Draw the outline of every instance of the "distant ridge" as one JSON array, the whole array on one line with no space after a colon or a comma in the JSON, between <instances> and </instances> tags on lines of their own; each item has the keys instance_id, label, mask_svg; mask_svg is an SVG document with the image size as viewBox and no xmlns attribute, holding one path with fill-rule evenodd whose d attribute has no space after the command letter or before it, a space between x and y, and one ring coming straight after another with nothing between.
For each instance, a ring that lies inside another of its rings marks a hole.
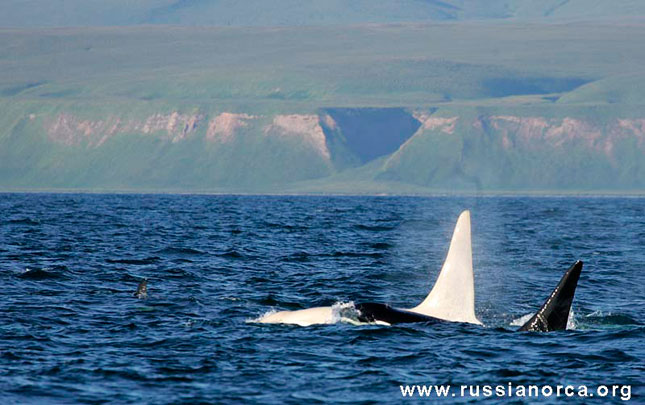
<instances>
[{"instance_id":1,"label":"distant ridge","mask_svg":"<svg viewBox=\"0 0 645 405\"><path fill-rule=\"evenodd\" d=\"M599 0L591 2L587 0L426 0L338 0L316 1L286 0L218 0L141 0L137 1L121 0L5 0L0 3L0 27L64 27L157 24L172 24L192 26L268 26L331 25L347 24L434 21L493 20L498 19L510 20L519 19L539 21L601 19L626 17L645 16L645 3L638 0Z\"/></svg>"},{"instance_id":2,"label":"distant ridge","mask_svg":"<svg viewBox=\"0 0 645 405\"><path fill-rule=\"evenodd\" d=\"M309 2L290 0L232 2L152 0L10 1L0 3L0 22L24 28L0 28L0 190L116 190L235 193L423 194L428 193L645 193L645 68L643 2L495 0L394 1L372 0Z\"/></svg>"}]
</instances>

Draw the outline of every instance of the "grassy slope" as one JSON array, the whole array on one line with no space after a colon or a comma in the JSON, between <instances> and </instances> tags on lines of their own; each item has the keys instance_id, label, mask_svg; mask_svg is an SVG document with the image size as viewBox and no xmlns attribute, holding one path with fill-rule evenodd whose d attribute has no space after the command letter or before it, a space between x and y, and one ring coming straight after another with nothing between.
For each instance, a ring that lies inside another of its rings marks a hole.
<instances>
[{"instance_id":1,"label":"grassy slope","mask_svg":"<svg viewBox=\"0 0 645 405\"><path fill-rule=\"evenodd\" d=\"M321 106L366 105L416 106L444 101L481 100L526 92L564 92L583 82L642 72L645 60L640 39L645 36L645 24L586 23L570 24L521 24L445 23L354 27L220 28L149 27L40 30L36 31L0 30L0 94L13 98L80 100L103 98L121 102L125 100L152 100L221 103L232 106L263 103L273 105L284 102L308 108Z\"/></svg>"},{"instance_id":2,"label":"grassy slope","mask_svg":"<svg viewBox=\"0 0 645 405\"><path fill-rule=\"evenodd\" d=\"M406 183L394 183L374 164L323 179L281 186L267 185L288 180L291 167L309 167L310 158L298 151L298 144L284 157L284 144L266 144L254 134L228 152L205 150L200 143L187 143L172 149L151 138L122 137L98 151L51 146L39 130L40 119L70 110L85 119L101 119L110 115L138 118L159 112L182 111L230 111L269 115L279 113L314 113L332 107L406 107L412 109L439 107L442 114L508 114L523 106L518 113L556 118L568 115L598 119L639 114L645 95L634 83L645 74L645 56L640 39L645 37L645 24L634 21L566 24L458 23L378 25L343 27L219 28L166 27L84 28L46 30L1 30L0 37L0 155L4 188L35 187L249 191L417 192L426 191L428 174L415 172L432 153L408 160L408 168L401 168ZM436 165L450 156L451 145L432 143L423 148L436 151ZM323 164L303 177L310 178L330 174ZM434 190L449 189L447 183L435 182ZM287 164L275 166L273 156ZM30 113L40 117L33 122L27 119ZM464 182L463 189L480 187ZM523 156L517 156L514 164L521 164ZM479 156L483 165L487 156Z\"/></svg>"}]
</instances>

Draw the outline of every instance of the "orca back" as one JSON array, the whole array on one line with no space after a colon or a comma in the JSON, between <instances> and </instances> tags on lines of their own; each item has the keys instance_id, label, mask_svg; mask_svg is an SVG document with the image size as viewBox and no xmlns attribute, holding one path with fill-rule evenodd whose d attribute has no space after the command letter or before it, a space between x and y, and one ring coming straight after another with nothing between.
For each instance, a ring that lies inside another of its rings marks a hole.
<instances>
[{"instance_id":1,"label":"orca back","mask_svg":"<svg viewBox=\"0 0 645 405\"><path fill-rule=\"evenodd\" d=\"M546 332L566 329L570 311L578 281L583 265L582 261L576 261L565 273L556 287L536 314L527 321L524 325L519 328L520 331L539 331Z\"/></svg>"},{"instance_id":2,"label":"orca back","mask_svg":"<svg viewBox=\"0 0 645 405\"><path fill-rule=\"evenodd\" d=\"M394 308L386 304L376 303L361 303L356 305L356 308L359 312L359 321L368 323L379 322L384 322L391 325L402 323L411 323L420 322L431 323L446 322L440 319L407 310Z\"/></svg>"}]
</instances>

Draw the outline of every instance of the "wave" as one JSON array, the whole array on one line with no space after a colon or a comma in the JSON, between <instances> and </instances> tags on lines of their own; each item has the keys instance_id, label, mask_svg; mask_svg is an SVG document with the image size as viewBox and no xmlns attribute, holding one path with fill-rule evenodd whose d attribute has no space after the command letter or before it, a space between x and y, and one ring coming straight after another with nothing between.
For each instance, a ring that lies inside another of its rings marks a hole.
<instances>
[{"instance_id":1,"label":"wave","mask_svg":"<svg viewBox=\"0 0 645 405\"><path fill-rule=\"evenodd\" d=\"M223 253L217 254L217 256L225 258L237 259L241 259L245 258L245 256L237 251L233 249L231 249Z\"/></svg>"},{"instance_id":2,"label":"wave","mask_svg":"<svg viewBox=\"0 0 645 405\"><path fill-rule=\"evenodd\" d=\"M530 314L526 314L518 318L512 320L510 324L512 326L517 326L519 327L525 324L534 314L535 313L528 313Z\"/></svg>"},{"instance_id":3,"label":"wave","mask_svg":"<svg viewBox=\"0 0 645 405\"><path fill-rule=\"evenodd\" d=\"M584 316L584 321L585 323L597 325L614 325L618 326L627 325L641 325L641 322L633 318L628 315L622 314L615 314L611 312L604 313L601 311L596 311Z\"/></svg>"},{"instance_id":4,"label":"wave","mask_svg":"<svg viewBox=\"0 0 645 405\"><path fill-rule=\"evenodd\" d=\"M567 322L567 330L573 330L577 329L578 323L576 320L576 316L574 310L572 309L569 314ZM511 321L510 325L520 327L524 325L535 313L530 313L522 316Z\"/></svg>"},{"instance_id":5,"label":"wave","mask_svg":"<svg viewBox=\"0 0 645 405\"><path fill-rule=\"evenodd\" d=\"M628 315L622 314L617 314L609 312L605 313L601 311L597 311L584 315L577 314L574 310L571 310L567 324L567 330L589 329L615 326L642 325L642 323ZM530 313L513 320L510 324L512 326L521 326L529 320L535 313Z\"/></svg>"},{"instance_id":6,"label":"wave","mask_svg":"<svg viewBox=\"0 0 645 405\"><path fill-rule=\"evenodd\" d=\"M385 250L390 249L394 247L395 246L391 244L386 242L377 242L369 245L370 248L374 249Z\"/></svg>"},{"instance_id":7,"label":"wave","mask_svg":"<svg viewBox=\"0 0 645 405\"><path fill-rule=\"evenodd\" d=\"M156 251L156 253L163 254L167 254L190 255L201 255L205 254L205 252L195 249L191 248L175 247L170 246Z\"/></svg>"},{"instance_id":8,"label":"wave","mask_svg":"<svg viewBox=\"0 0 645 405\"><path fill-rule=\"evenodd\" d=\"M394 230L396 228L392 226L373 225L375 226L368 225L358 224L354 226L355 229L362 230L377 232L381 232Z\"/></svg>"},{"instance_id":9,"label":"wave","mask_svg":"<svg viewBox=\"0 0 645 405\"><path fill-rule=\"evenodd\" d=\"M9 220L5 222L6 224L15 225L25 225L32 226L39 225L42 223L38 220L29 218L20 218L22 219L17 219Z\"/></svg>"},{"instance_id":10,"label":"wave","mask_svg":"<svg viewBox=\"0 0 645 405\"><path fill-rule=\"evenodd\" d=\"M303 231L309 229L305 226L297 225L286 224L274 223L276 222L263 221L262 225L267 228L282 229L289 231Z\"/></svg>"},{"instance_id":11,"label":"wave","mask_svg":"<svg viewBox=\"0 0 645 405\"><path fill-rule=\"evenodd\" d=\"M310 255L304 252L299 252L288 255L282 258L282 261L289 262L308 262L310 258Z\"/></svg>"},{"instance_id":12,"label":"wave","mask_svg":"<svg viewBox=\"0 0 645 405\"><path fill-rule=\"evenodd\" d=\"M142 259L106 259L106 263L119 264L142 265L152 264L157 263L160 259L159 257L153 256L154 257L149 257Z\"/></svg>"},{"instance_id":13,"label":"wave","mask_svg":"<svg viewBox=\"0 0 645 405\"><path fill-rule=\"evenodd\" d=\"M355 306L353 300L348 302L336 302L332 307L332 315L333 323L347 323L355 325L364 325L369 323L359 321L360 312Z\"/></svg>"},{"instance_id":14,"label":"wave","mask_svg":"<svg viewBox=\"0 0 645 405\"><path fill-rule=\"evenodd\" d=\"M277 309L273 308L262 313L258 316L255 318L249 318L245 320L245 323L262 323L262 319L275 313L279 312Z\"/></svg>"},{"instance_id":15,"label":"wave","mask_svg":"<svg viewBox=\"0 0 645 405\"><path fill-rule=\"evenodd\" d=\"M289 262L308 262L311 258L320 257L353 257L357 258L362 257L381 258L384 257L384 254L380 252L363 252L341 251L335 251L331 253L314 254L310 254L305 252L298 252L282 257L282 261Z\"/></svg>"},{"instance_id":16,"label":"wave","mask_svg":"<svg viewBox=\"0 0 645 405\"><path fill-rule=\"evenodd\" d=\"M384 254L377 252L368 253L356 252L336 251L330 255L326 255L328 256L337 257L363 257L382 258Z\"/></svg>"}]
</instances>

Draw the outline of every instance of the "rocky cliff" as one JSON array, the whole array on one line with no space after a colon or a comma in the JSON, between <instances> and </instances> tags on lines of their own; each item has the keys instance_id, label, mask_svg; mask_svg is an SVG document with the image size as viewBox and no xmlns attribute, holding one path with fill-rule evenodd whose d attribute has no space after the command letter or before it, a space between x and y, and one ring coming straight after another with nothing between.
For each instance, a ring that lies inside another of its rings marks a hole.
<instances>
[{"instance_id":1,"label":"rocky cliff","mask_svg":"<svg viewBox=\"0 0 645 405\"><path fill-rule=\"evenodd\" d=\"M304 113L260 113L206 110L193 108L151 112L146 114L84 114L73 111L36 111L14 118L9 135L0 139L0 187L13 189L34 188L144 189L259 192L286 189L297 192L293 185L317 178L322 191L333 191L324 182L364 182L413 185L428 191L476 191L639 190L645 186L645 118L613 111L592 111L603 115L601 120L584 107L564 116L556 107L525 112L512 109L452 108L424 107L420 108L326 108ZM356 189L357 193L371 191Z\"/></svg>"}]
</instances>

